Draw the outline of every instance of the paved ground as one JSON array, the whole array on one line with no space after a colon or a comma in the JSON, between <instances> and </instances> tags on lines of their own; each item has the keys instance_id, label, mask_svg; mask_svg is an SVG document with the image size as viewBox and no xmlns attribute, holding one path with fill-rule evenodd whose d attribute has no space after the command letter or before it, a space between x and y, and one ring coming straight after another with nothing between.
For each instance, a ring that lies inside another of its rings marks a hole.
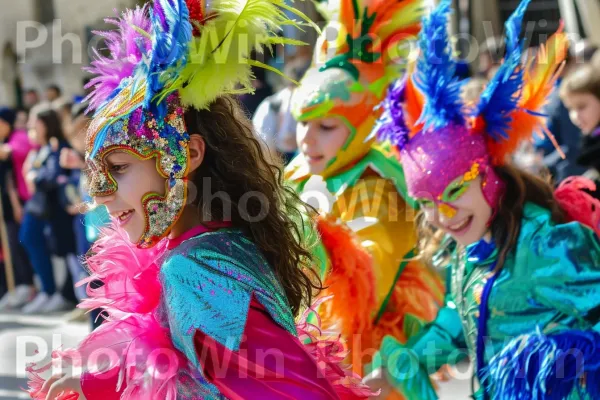
<instances>
[{"instance_id":1,"label":"paved ground","mask_svg":"<svg viewBox=\"0 0 600 400\"><path fill-rule=\"evenodd\" d=\"M46 359L51 358L47 349L62 345L66 347L72 347L89 332L88 324L83 322L79 323L66 322L64 314L43 315L35 316L25 316L19 313L1 312L0 317L0 400L13 400L30 398L20 389L26 386L26 381L24 371L25 366L28 361L35 361L34 357L47 355ZM35 349L40 345L40 353L36 356Z\"/></svg>"}]
</instances>

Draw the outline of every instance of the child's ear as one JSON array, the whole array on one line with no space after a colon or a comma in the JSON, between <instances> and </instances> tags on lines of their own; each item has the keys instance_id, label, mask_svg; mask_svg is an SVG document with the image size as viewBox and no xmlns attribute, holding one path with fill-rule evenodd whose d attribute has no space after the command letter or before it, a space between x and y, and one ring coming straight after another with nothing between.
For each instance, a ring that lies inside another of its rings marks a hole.
<instances>
[{"instance_id":1,"label":"child's ear","mask_svg":"<svg viewBox=\"0 0 600 400\"><path fill-rule=\"evenodd\" d=\"M204 158L205 152L205 142L201 135L195 134L190 135L189 148L189 152L190 156L189 161L189 173L195 171L202 163Z\"/></svg>"}]
</instances>

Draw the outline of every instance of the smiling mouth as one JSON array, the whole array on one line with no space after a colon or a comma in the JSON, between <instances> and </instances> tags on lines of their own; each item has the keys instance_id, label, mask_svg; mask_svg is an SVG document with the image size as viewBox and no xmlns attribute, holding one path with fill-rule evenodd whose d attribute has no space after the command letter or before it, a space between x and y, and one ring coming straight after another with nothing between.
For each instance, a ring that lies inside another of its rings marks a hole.
<instances>
[{"instance_id":1,"label":"smiling mouth","mask_svg":"<svg viewBox=\"0 0 600 400\"><path fill-rule=\"evenodd\" d=\"M124 226L132 217L135 211L133 210L127 210L119 213L115 214L115 218L116 218L120 226Z\"/></svg>"},{"instance_id":2,"label":"smiling mouth","mask_svg":"<svg viewBox=\"0 0 600 400\"><path fill-rule=\"evenodd\" d=\"M305 155L305 157L308 163L317 163L323 160L324 158L324 156L313 156Z\"/></svg>"},{"instance_id":3,"label":"smiling mouth","mask_svg":"<svg viewBox=\"0 0 600 400\"><path fill-rule=\"evenodd\" d=\"M455 235L461 235L467 232L473 220L473 216L470 216L462 221L452 225L446 227L446 229Z\"/></svg>"}]
</instances>

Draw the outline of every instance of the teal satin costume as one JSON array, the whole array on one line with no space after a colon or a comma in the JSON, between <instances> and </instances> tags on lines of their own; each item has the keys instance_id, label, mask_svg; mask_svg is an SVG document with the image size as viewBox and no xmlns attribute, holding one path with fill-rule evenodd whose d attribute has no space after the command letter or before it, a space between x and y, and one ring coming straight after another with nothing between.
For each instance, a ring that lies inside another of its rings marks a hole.
<instances>
[{"instance_id":1,"label":"teal satin costume","mask_svg":"<svg viewBox=\"0 0 600 400\"><path fill-rule=\"evenodd\" d=\"M600 384L591 379L598 376L600 351L600 322L600 241L592 230L576 222L556 224L552 221L549 210L527 202L524 208L521 230L516 247L509 254L491 289L488 299L489 313L484 361L487 374L484 379L490 397L494 399L530 399L535 398L562 399L591 399ZM490 270L498 255L497 249L482 261L470 256L474 244L465 248L452 250L448 281L449 289L445 304L434 322L426 326L421 333L403 345L391 337L385 337L381 351L370 369L383 366L390 382L401 390L409 400L428 400L437 398L428 376L444 364L455 364L466 356L460 349L466 347L471 360L476 364L476 346L481 298L484 285L491 275ZM572 380L564 393L566 381L552 379L552 369L559 350L566 348L582 349L586 373ZM535 382L535 376L548 376L541 382ZM483 390L479 390L475 397L483 399ZM546 386L553 386L554 395Z\"/></svg>"}]
</instances>

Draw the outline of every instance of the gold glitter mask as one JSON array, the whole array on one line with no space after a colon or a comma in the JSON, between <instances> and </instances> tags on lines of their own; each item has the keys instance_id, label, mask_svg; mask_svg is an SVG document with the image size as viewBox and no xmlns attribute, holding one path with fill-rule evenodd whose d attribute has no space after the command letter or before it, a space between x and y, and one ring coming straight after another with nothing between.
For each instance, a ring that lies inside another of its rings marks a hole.
<instances>
[{"instance_id":1,"label":"gold glitter mask","mask_svg":"<svg viewBox=\"0 0 600 400\"><path fill-rule=\"evenodd\" d=\"M177 94L170 95L157 110L150 111L142 108L143 96L145 84L133 91L131 86L124 88L117 97L96 113L88 131L86 156L89 167L89 194L93 197L109 196L119 189L107 166L104 158L111 152L116 150L127 152L143 160L158 157L157 170L161 176L167 179L165 196L156 193L148 193L142 199L142 204L145 211L145 229L137 245L142 248L152 247L168 234L179 218L186 203L187 193L187 176L189 165L189 137L184 120L184 111Z\"/></svg>"}]
</instances>

